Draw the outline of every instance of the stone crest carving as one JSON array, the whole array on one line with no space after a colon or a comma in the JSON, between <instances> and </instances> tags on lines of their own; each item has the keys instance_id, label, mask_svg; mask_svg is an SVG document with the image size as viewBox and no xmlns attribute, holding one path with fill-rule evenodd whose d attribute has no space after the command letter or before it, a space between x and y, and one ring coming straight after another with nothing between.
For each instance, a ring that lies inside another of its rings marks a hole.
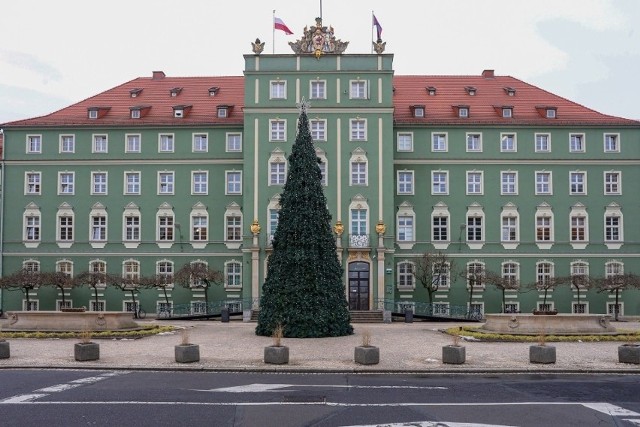
<instances>
[{"instance_id":1,"label":"stone crest carving","mask_svg":"<svg viewBox=\"0 0 640 427\"><path fill-rule=\"evenodd\" d=\"M304 36L300 39L294 42L288 42L295 54L313 54L318 58L324 54L342 54L346 49L349 42L344 42L334 37L334 30L332 26L327 27L322 25L322 18L316 18L316 24L310 28L304 27Z\"/></svg>"}]
</instances>

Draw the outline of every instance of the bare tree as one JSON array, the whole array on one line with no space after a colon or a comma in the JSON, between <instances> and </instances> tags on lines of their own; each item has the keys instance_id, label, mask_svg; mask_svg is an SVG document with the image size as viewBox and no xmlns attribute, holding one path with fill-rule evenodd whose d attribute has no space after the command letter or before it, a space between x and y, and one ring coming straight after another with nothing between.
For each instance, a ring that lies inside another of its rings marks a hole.
<instances>
[{"instance_id":1,"label":"bare tree","mask_svg":"<svg viewBox=\"0 0 640 427\"><path fill-rule=\"evenodd\" d=\"M132 300L133 308L134 312L133 313L135 318L138 318L138 314L139 310L138 303L136 300L136 295L140 293L141 290L149 288L148 282L143 278L137 275L133 275L126 277L111 277L111 285L119 289L124 292L130 292Z\"/></svg>"},{"instance_id":2,"label":"bare tree","mask_svg":"<svg viewBox=\"0 0 640 427\"><path fill-rule=\"evenodd\" d=\"M106 273L98 271L86 271L81 273L74 277L74 283L78 286L83 286L85 285L91 288L93 292L95 303L97 308L99 304L98 295L98 290L114 282L115 281L112 276Z\"/></svg>"},{"instance_id":3,"label":"bare tree","mask_svg":"<svg viewBox=\"0 0 640 427\"><path fill-rule=\"evenodd\" d=\"M593 287L594 283L591 279L587 274L575 274L570 277L570 286L576 291L577 299L577 304L580 305L580 291L587 291Z\"/></svg>"},{"instance_id":4,"label":"bare tree","mask_svg":"<svg viewBox=\"0 0 640 427\"><path fill-rule=\"evenodd\" d=\"M484 274L484 279L485 283L493 286L501 291L502 297L502 312L505 313L506 301L506 290L520 290L520 282L515 277L507 276L490 271L485 269Z\"/></svg>"},{"instance_id":5,"label":"bare tree","mask_svg":"<svg viewBox=\"0 0 640 427\"><path fill-rule=\"evenodd\" d=\"M59 271L55 272L48 272L42 273L42 277L43 285L50 286L54 287L58 289L62 297L62 306L64 307L66 304L65 293L73 288L77 285L73 279L69 274L62 272Z\"/></svg>"},{"instance_id":6,"label":"bare tree","mask_svg":"<svg viewBox=\"0 0 640 427\"><path fill-rule=\"evenodd\" d=\"M621 291L634 288L640 288L640 276L630 273L620 273L618 274L613 274L606 277L598 278L594 280L595 286L598 290L598 293L605 292L614 293L615 295L614 320L619 321L619 295Z\"/></svg>"},{"instance_id":7,"label":"bare tree","mask_svg":"<svg viewBox=\"0 0 640 427\"><path fill-rule=\"evenodd\" d=\"M471 309L473 301L473 295L475 287L482 287L485 281L486 269L483 263L477 262L468 263L466 269L461 272L460 276L465 280L469 295L469 299L468 304L469 307L468 314L471 315Z\"/></svg>"},{"instance_id":8,"label":"bare tree","mask_svg":"<svg viewBox=\"0 0 640 427\"><path fill-rule=\"evenodd\" d=\"M7 276L0 278L0 287L9 290L21 290L25 296L26 302L26 308L28 312L31 308L30 306L29 291L37 289L43 284L43 274L39 271L35 271L25 268L21 268L21 269Z\"/></svg>"},{"instance_id":9,"label":"bare tree","mask_svg":"<svg viewBox=\"0 0 640 427\"><path fill-rule=\"evenodd\" d=\"M175 274L174 278L175 282L188 289L198 288L204 290L205 302L208 310L209 305L208 292L212 285L222 284L224 281L224 274L218 270L211 269L205 262L199 261L187 263L179 270Z\"/></svg>"},{"instance_id":10,"label":"bare tree","mask_svg":"<svg viewBox=\"0 0 640 427\"><path fill-rule=\"evenodd\" d=\"M447 284L447 280L450 276L450 272L454 269L452 262L447 255L441 252L433 253L425 252L421 257L416 260L413 274L417 281L421 283L426 290L428 295L429 303L433 305L433 296L438 291L439 287Z\"/></svg>"},{"instance_id":11,"label":"bare tree","mask_svg":"<svg viewBox=\"0 0 640 427\"><path fill-rule=\"evenodd\" d=\"M162 290L167 307L171 304L169 300L168 295L167 289L173 284L174 279L172 274L155 274L155 275L143 277L140 280L145 283L146 287L151 289L152 288Z\"/></svg>"},{"instance_id":12,"label":"bare tree","mask_svg":"<svg viewBox=\"0 0 640 427\"><path fill-rule=\"evenodd\" d=\"M547 301L548 293L553 290L560 286L563 286L571 283L571 277L567 276L559 276L555 277L545 276L542 278L540 278L533 283L527 285L527 288L535 291L544 292L543 299L543 306L546 307Z\"/></svg>"}]
</instances>

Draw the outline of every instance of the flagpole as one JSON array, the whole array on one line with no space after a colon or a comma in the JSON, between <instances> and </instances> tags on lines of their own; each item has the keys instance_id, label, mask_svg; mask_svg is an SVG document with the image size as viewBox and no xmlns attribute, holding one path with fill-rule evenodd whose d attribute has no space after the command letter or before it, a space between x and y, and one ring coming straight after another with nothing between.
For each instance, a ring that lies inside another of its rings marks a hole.
<instances>
[{"instance_id":1,"label":"flagpole","mask_svg":"<svg viewBox=\"0 0 640 427\"><path fill-rule=\"evenodd\" d=\"M275 54L275 10L273 10L272 19L272 54Z\"/></svg>"},{"instance_id":2,"label":"flagpole","mask_svg":"<svg viewBox=\"0 0 640 427\"><path fill-rule=\"evenodd\" d=\"M320 10L320 19L322 20L323 15L322 10L322 0L319 0Z\"/></svg>"},{"instance_id":3,"label":"flagpole","mask_svg":"<svg viewBox=\"0 0 640 427\"><path fill-rule=\"evenodd\" d=\"M371 24L372 22L371 29L371 53L373 53L373 48L374 38L373 33L374 29L373 28L374 16L374 12L372 9L371 16Z\"/></svg>"}]
</instances>

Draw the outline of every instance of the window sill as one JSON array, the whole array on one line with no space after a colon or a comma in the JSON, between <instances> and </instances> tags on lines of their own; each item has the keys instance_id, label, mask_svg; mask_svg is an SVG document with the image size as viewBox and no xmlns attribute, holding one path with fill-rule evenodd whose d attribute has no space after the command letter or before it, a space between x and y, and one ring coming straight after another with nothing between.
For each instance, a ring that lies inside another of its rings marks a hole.
<instances>
[{"instance_id":1,"label":"window sill","mask_svg":"<svg viewBox=\"0 0 640 427\"><path fill-rule=\"evenodd\" d=\"M73 242L65 242L59 241L57 242L56 242L58 247L61 248L68 249L69 247L70 249L73 244Z\"/></svg>"},{"instance_id":2,"label":"window sill","mask_svg":"<svg viewBox=\"0 0 640 427\"><path fill-rule=\"evenodd\" d=\"M106 241L102 242L97 242L93 241L95 242L90 242L91 247L94 248L101 249L105 247L107 243Z\"/></svg>"},{"instance_id":3,"label":"window sill","mask_svg":"<svg viewBox=\"0 0 640 427\"><path fill-rule=\"evenodd\" d=\"M238 249L241 247L242 243L240 242L225 242L225 246L229 249Z\"/></svg>"},{"instance_id":4,"label":"window sill","mask_svg":"<svg viewBox=\"0 0 640 427\"><path fill-rule=\"evenodd\" d=\"M623 245L623 243L621 242L605 242L606 247L609 249L615 250L620 249Z\"/></svg>"},{"instance_id":5,"label":"window sill","mask_svg":"<svg viewBox=\"0 0 640 427\"><path fill-rule=\"evenodd\" d=\"M140 242L123 242L123 245L128 249L135 249L139 246Z\"/></svg>"}]
</instances>

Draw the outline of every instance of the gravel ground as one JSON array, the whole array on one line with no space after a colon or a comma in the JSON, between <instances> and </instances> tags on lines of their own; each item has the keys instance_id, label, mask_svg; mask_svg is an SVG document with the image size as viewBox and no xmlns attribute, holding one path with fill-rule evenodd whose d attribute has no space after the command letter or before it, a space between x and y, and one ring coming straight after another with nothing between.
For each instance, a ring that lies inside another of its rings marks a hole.
<instances>
[{"instance_id":1,"label":"gravel ground","mask_svg":"<svg viewBox=\"0 0 640 427\"><path fill-rule=\"evenodd\" d=\"M462 365L442 364L442 346L452 343L451 337L442 333L441 329L466 324L426 322L379 324L354 324L355 332L353 336L315 339L302 339L284 338L282 344L290 347L290 362L286 365L270 365L263 362L264 347L272 344L272 338L255 336L255 323L204 321L176 321L168 323L189 330L190 342L200 345L200 362L185 364L175 363L174 346L181 342L181 331L131 340L97 339L100 344L100 360L93 362L78 362L74 360L73 349L76 339L10 339L11 358L0 360L0 368L76 368L178 370L184 369L197 370L251 371L412 372L611 372L640 373L640 365L618 363L617 351L620 342L569 342L548 344L556 347L557 363L548 365L530 364L528 357L530 343L509 343L462 341L466 348L466 362ZM354 362L354 348L361 344L364 331L371 334L371 344L380 348L380 363L376 365L359 365ZM619 329L640 329L640 321L611 323ZM153 320L144 323L157 323ZM157 324L167 325L166 321Z\"/></svg>"}]
</instances>

